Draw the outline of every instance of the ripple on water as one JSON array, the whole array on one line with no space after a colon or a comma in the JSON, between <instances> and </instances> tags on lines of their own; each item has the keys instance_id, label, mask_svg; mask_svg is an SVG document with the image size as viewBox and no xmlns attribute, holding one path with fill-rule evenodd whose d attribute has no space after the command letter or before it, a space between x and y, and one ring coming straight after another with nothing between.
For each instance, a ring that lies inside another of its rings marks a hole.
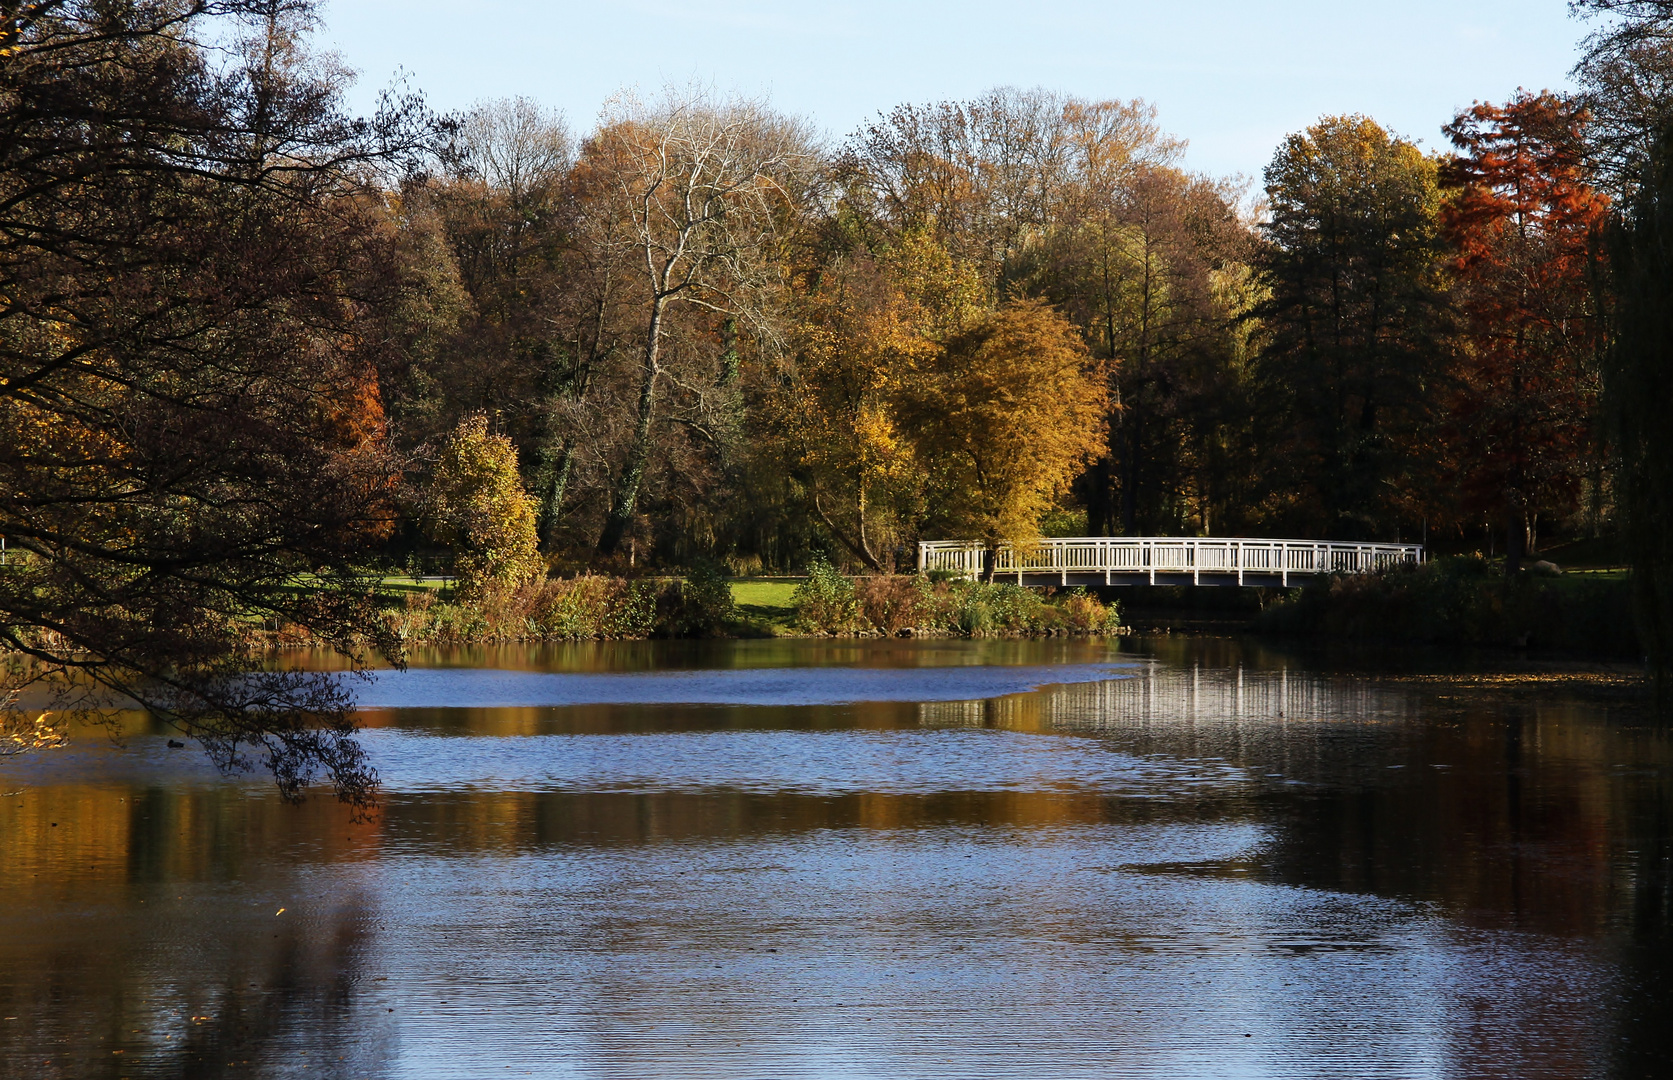
<instances>
[{"instance_id":1,"label":"ripple on water","mask_svg":"<svg viewBox=\"0 0 1673 1080\"><path fill-rule=\"evenodd\" d=\"M952 729L912 731L730 731L600 735L551 735L458 739L405 730L368 731L365 736L390 792L454 789L593 792L730 790L827 796L860 793L911 795L955 791L1043 791L1168 798L1187 788L1245 782L1245 772L1227 763L1139 757L1119 752L1096 738L997 731Z\"/></svg>"},{"instance_id":2,"label":"ripple on water","mask_svg":"<svg viewBox=\"0 0 1673 1080\"><path fill-rule=\"evenodd\" d=\"M1092 682L1128 677L1137 665L1105 664L1011 665L899 668L771 668L580 674L484 669L434 668L374 672L367 681L354 680L350 686L361 709L390 709L428 707L503 708L603 704L716 704L782 706L838 704L865 701L950 701L984 699L1027 692L1047 685Z\"/></svg>"}]
</instances>

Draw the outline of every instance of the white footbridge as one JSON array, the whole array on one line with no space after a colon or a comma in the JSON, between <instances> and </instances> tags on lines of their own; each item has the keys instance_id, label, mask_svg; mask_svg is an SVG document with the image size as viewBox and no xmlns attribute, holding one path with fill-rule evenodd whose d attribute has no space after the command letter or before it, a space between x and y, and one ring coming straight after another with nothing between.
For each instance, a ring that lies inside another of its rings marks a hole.
<instances>
[{"instance_id":1,"label":"white footbridge","mask_svg":"<svg viewBox=\"0 0 1673 1080\"><path fill-rule=\"evenodd\" d=\"M1095 538L1044 538L1027 545L1002 544L990 552L982 542L958 541L920 542L918 558L919 572L944 571L974 579L986 574L988 557L995 559L994 580L1033 586L1210 585L1290 587L1316 575L1365 573L1400 565L1418 565L1424 561L1423 545L1240 538L1103 537Z\"/></svg>"}]
</instances>

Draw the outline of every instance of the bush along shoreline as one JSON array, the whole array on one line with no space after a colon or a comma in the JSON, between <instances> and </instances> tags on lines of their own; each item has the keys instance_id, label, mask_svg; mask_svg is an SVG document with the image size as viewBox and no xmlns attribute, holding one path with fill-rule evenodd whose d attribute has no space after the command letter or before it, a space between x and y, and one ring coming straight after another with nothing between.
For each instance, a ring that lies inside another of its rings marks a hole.
<instances>
[{"instance_id":1,"label":"bush along shoreline","mask_svg":"<svg viewBox=\"0 0 1673 1080\"><path fill-rule=\"evenodd\" d=\"M569 578L539 577L510 588L467 594L409 593L385 613L391 628L408 645L487 644L547 641L621 640L661 637L726 637L738 628L738 614L727 579L712 568L700 567L682 579L658 578L631 579L589 574Z\"/></svg>"},{"instance_id":2,"label":"bush along shoreline","mask_svg":"<svg viewBox=\"0 0 1673 1080\"><path fill-rule=\"evenodd\" d=\"M1635 626L1630 581L1624 576L1564 574L1548 563L1507 578L1501 566L1479 557L1438 558L1416 567L1399 567L1372 574L1342 575L1316 580L1264 609L1252 627L1258 633L1322 637L1338 641L1541 649L1601 657L1640 658L1643 652Z\"/></svg>"},{"instance_id":3,"label":"bush along shoreline","mask_svg":"<svg viewBox=\"0 0 1673 1080\"><path fill-rule=\"evenodd\" d=\"M1113 635L1123 633L1118 607L1082 591L1038 591L1013 585L902 575L848 577L825 562L816 561L777 619L753 618L737 606L729 580L716 567L698 566L683 578L626 578L597 575L534 579L510 588L460 593L414 592L392 601L384 612L391 630L410 646L560 641L791 636L846 637L945 637L949 638Z\"/></svg>"},{"instance_id":4,"label":"bush along shoreline","mask_svg":"<svg viewBox=\"0 0 1673 1080\"><path fill-rule=\"evenodd\" d=\"M793 628L805 634L828 636L918 636L973 637L1087 635L1114 635L1122 632L1118 605L1103 602L1084 591L1037 591L1016 585L920 576L894 575L849 578L824 561L815 561L793 598Z\"/></svg>"}]
</instances>

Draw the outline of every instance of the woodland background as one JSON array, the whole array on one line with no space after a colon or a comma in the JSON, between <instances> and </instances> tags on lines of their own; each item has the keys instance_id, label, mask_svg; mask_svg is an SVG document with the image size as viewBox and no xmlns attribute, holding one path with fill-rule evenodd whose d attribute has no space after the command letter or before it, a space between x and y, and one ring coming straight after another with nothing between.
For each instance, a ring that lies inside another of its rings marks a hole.
<instances>
[{"instance_id":1,"label":"woodland background","mask_svg":"<svg viewBox=\"0 0 1673 1080\"><path fill-rule=\"evenodd\" d=\"M347 74L309 45L318 14L309 0L39 0L0 4L0 527L15 555L0 577L0 642L30 670L75 670L167 710L234 759L246 748L352 773L342 702L298 674L248 678L254 626L294 625L352 655L401 653L371 581L390 568L457 570L467 595L582 571L628 576L720 564L737 573L804 570L816 556L864 572L909 569L918 539L1142 534L1426 540L1434 549L1502 553L1508 577L1551 540L1620 535L1633 562L1647 650L1661 669L1673 643L1673 495L1669 126L1673 112L1673 0L1583 0L1592 30L1573 96L1531 91L1439 118L1451 151L1431 154L1365 116L1331 116L1283 141L1260 183L1194 174L1150 104L1002 87L976 100L904 104L834 142L767 104L692 86L614 97L585 130L520 97L438 117L411 88L394 87L369 119L342 112Z\"/></svg>"}]
</instances>

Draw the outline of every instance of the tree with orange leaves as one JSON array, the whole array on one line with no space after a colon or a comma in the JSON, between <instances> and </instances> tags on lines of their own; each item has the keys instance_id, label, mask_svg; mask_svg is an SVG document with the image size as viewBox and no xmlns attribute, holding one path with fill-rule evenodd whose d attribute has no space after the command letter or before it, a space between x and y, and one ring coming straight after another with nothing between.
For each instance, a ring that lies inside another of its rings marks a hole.
<instances>
[{"instance_id":1,"label":"tree with orange leaves","mask_svg":"<svg viewBox=\"0 0 1673 1080\"><path fill-rule=\"evenodd\" d=\"M1506 530L1507 573L1518 571L1537 514L1570 512L1577 504L1587 467L1596 451L1597 354L1601 332L1590 274L1596 232L1608 212L1608 200L1585 182L1582 155L1585 110L1555 93L1520 93L1506 105L1476 104L1444 129L1458 151L1443 172L1443 184L1454 192L1442 212L1443 230L1455 249L1456 298L1464 318L1452 433L1464 508L1496 518Z\"/></svg>"}]
</instances>

